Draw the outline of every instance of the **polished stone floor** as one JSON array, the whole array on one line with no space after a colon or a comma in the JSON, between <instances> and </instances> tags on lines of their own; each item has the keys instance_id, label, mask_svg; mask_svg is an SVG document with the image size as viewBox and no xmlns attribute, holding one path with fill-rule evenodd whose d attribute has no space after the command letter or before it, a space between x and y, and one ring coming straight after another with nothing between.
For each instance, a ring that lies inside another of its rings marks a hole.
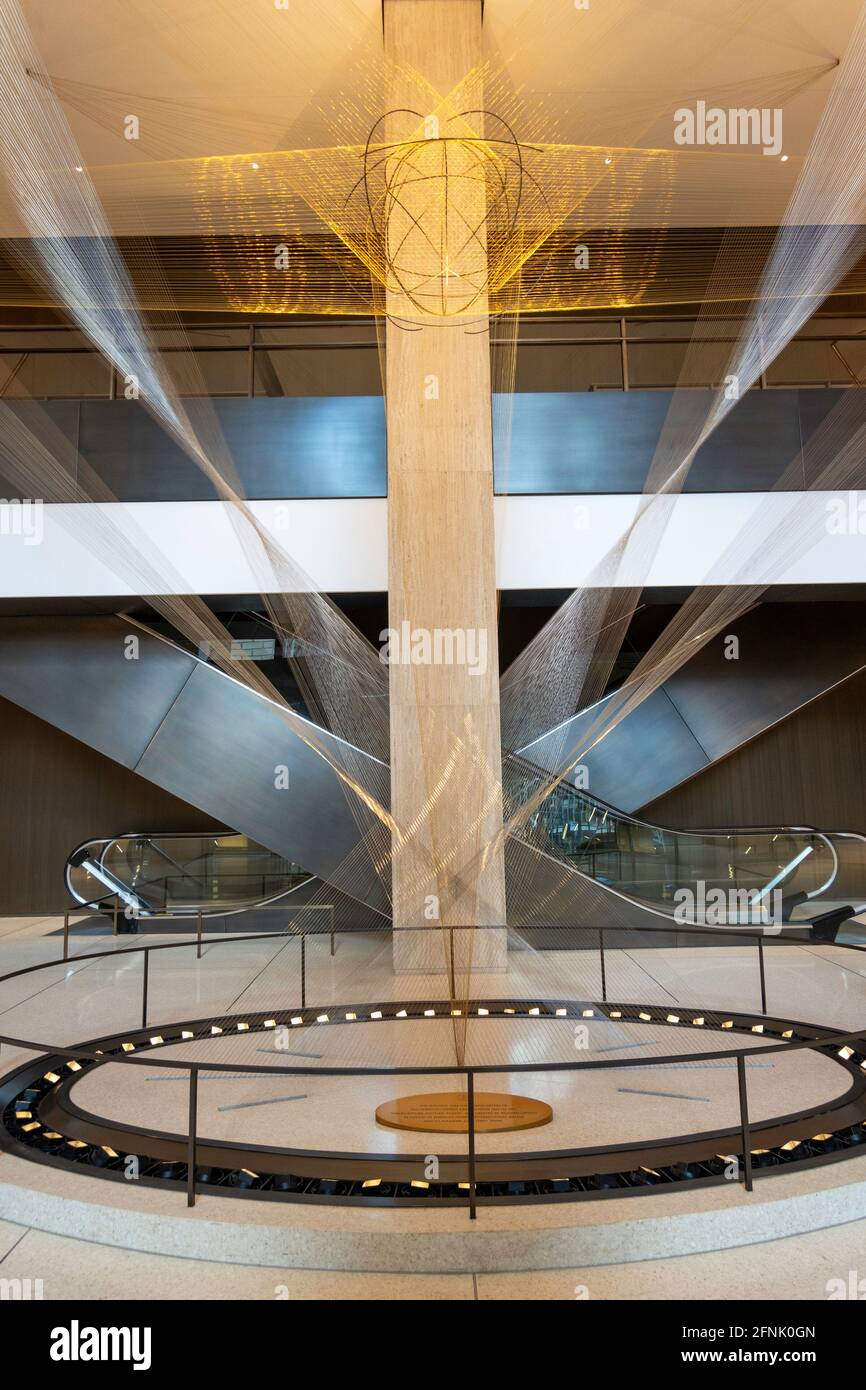
<instances>
[{"instance_id":1,"label":"polished stone floor","mask_svg":"<svg viewBox=\"0 0 866 1390\"><path fill-rule=\"evenodd\" d=\"M146 1254L86 1242L0 1222L0 1279L42 1279L45 1300L290 1300L363 1301L518 1300L522 1301L629 1300L826 1300L841 1280L850 1287L850 1275L866 1280L866 1219L829 1229L729 1250L664 1259L563 1270L488 1274L398 1274L343 1273L237 1265Z\"/></svg>"},{"instance_id":2,"label":"polished stone floor","mask_svg":"<svg viewBox=\"0 0 866 1390\"><path fill-rule=\"evenodd\" d=\"M508 1274L369 1275L265 1269L125 1251L0 1222L0 1278L43 1278L47 1298L114 1297L122 1276L125 1296L248 1298L710 1298L729 1285L741 1297L825 1298L827 1280L866 1266L866 1221L733 1250L588 1269ZM552 1100L556 1116L544 1147L640 1137L663 1126L671 1133L707 1128L707 1116L735 1115L736 1075L731 1062L697 1060L653 1066L653 1058L734 1046L736 1038L675 1024L661 1028L591 1020L579 1048L593 1056L642 1060L638 1068L521 1080L511 1088ZM374 1125L375 1103L404 1091L436 1088L416 1078L398 1087L392 1078L267 1077L261 1080L230 1074L200 1086L203 1126L216 1135L313 1146L354 1137L360 1148L416 1149L416 1141ZM143 966L135 946L160 939L73 935L69 962L0 984L0 1033L50 1044L69 1044L138 1024ZM207 940L200 963L190 948L152 953L147 1019L157 1033L160 1023L298 1006L300 982L298 941L228 942ZM745 943L723 948L623 949L606 953L607 997L664 1006L682 1020L689 1010L759 1009L760 981L756 949ZM768 1012L841 1029L866 1029L866 953L810 944L767 944L765 955ZM325 1011L336 1005L447 997L442 977L393 975L389 944L379 936L341 937L331 958L326 937L310 940L307 950L307 1000ZM301 1028L297 1045L299 1066L448 1065L454 1058L454 1022L440 1018ZM478 998L599 1000L602 970L597 951L510 951L508 972L477 975L465 989ZM78 1100L140 1123L182 1124L186 1086L154 1068L116 1065L82 1078ZM573 1020L471 1019L464 1040L468 1060L486 1064L571 1059L577 1052ZM844 1072L806 1052L786 1057L781 1049L748 1062L750 1098L756 1118L838 1093ZM61 948L58 919L0 920L0 974L57 959ZM258 1033L194 1044L235 1067L289 1060ZM23 1048L2 1044L0 1072L28 1056ZM516 1135L489 1144L517 1149Z\"/></svg>"}]
</instances>

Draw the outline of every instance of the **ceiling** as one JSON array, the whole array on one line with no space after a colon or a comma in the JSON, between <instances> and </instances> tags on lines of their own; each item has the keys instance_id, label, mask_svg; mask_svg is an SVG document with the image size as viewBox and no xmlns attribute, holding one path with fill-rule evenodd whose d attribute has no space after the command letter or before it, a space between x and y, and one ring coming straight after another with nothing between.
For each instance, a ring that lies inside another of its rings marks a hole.
<instances>
[{"instance_id":1,"label":"ceiling","mask_svg":"<svg viewBox=\"0 0 866 1390\"><path fill-rule=\"evenodd\" d=\"M341 122L349 129L374 104L382 42L380 0L291 0L287 11L269 3L239 4L233 0L65 0L60 21L55 0L21 0L49 75L88 90L97 119L68 104L69 116L88 165L154 158L146 118L138 143L124 140L120 122L110 131L98 120L98 106L113 111L112 92L135 112L134 96L165 104L166 117L173 114L178 157L289 147L280 136L297 148L333 143ZM685 99L730 88L740 104L764 104L782 74L800 73L806 88L785 102L786 147L792 156L805 153L833 77L818 71L843 54L862 0L837 0L816 7L813 0L638 0L593 0L588 10L576 10L571 0L485 0L484 29L488 50L529 108L542 107L558 140L586 144L589 127L595 143L621 143L672 145L671 111ZM85 90L76 94L78 107L89 104ZM257 123L261 139L251 144Z\"/></svg>"}]
</instances>

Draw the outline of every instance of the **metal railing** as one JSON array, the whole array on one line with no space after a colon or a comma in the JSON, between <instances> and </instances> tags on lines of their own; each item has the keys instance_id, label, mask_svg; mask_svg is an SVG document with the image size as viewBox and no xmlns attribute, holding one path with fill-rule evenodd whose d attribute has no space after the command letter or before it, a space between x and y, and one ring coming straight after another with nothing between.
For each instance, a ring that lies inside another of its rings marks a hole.
<instances>
[{"instance_id":1,"label":"metal railing","mask_svg":"<svg viewBox=\"0 0 866 1390\"><path fill-rule=\"evenodd\" d=\"M498 1074L521 1075L688 1064L697 1061L736 1060L739 1119L738 1133L743 1150L743 1186L752 1192L753 1178L746 1059L819 1047L846 1047L866 1041L866 1030L840 1031L831 1029L811 1036L764 1046L671 1054L647 1060L646 1056L627 1059L592 1059L583 1061L375 1067L308 1067L217 1062L184 1062L141 1053L120 1053L107 1058L103 1049L59 1046L43 1040L0 1034L0 1044L74 1060L165 1068L188 1073L188 1124L186 1134L170 1136L186 1144L187 1162L186 1196L189 1207L195 1204L198 1145L198 1081L200 1072L226 1072L254 1076L354 1077L359 1076L444 1076L464 1078L467 1090L467 1121L468 1207L471 1220L477 1213L478 1164L475 1101L476 1077ZM189 949L202 944L198 941L139 944L118 950L84 953L71 958L77 961L109 959L140 953L143 957L141 991L141 1029L148 1028L148 988L150 956L153 952ZM712 937L735 934L737 941L754 941L761 1003L760 1016L769 1022L763 933L738 930L734 933L718 928L688 928L679 926L672 928L678 935ZM602 1002L608 1001L605 947L605 934L658 933L658 927L599 927L597 946L602 986ZM12 971L0 977L0 985L68 962L68 913L64 923L63 957ZM302 1008L306 1008L307 976L304 930L280 934L299 941L299 990ZM245 933L236 937L216 936L208 945L216 946L261 939L274 940L275 933ZM423 932L444 931L450 934L452 958L454 933L508 930L501 927L422 928ZM727 1139L731 1129L702 1133L701 1138ZM564 1163L576 1151L560 1150L553 1156ZM752 1012L735 1006L726 1006L725 1012L735 1015ZM861 951L861 947L845 943L834 943L841 948ZM664 1014L667 1006L643 1005ZM773 936L774 943L783 944L791 938ZM521 1156L528 1162L539 1156L530 1153ZM396 1156L380 1156L384 1164Z\"/></svg>"},{"instance_id":2,"label":"metal railing","mask_svg":"<svg viewBox=\"0 0 866 1390\"><path fill-rule=\"evenodd\" d=\"M650 318L605 317L570 320L540 315L527 320L516 338L500 323L494 326L491 347L518 347L519 351L609 351L606 369L595 374L587 366L584 381L570 389L601 390L670 389L680 384L678 360L672 368L661 349L677 350L696 343L733 345L738 339L734 331L692 336L696 320L677 315L654 315ZM192 336L189 345L175 341L157 347L161 354L190 353L206 366L207 358L236 358L233 389L207 387L207 396L244 397L311 393L286 390L274 368L271 354L338 352L380 352L375 330L360 335L365 320L350 320L355 336L340 339L337 332L347 324L334 324L329 337L301 336L313 325L244 323L186 324L184 330ZM75 329L60 324L0 326L0 397L9 397L28 365L56 357L97 361L104 367L104 386L95 390L85 368L78 391L70 389L69 372L64 372L63 389L41 389L38 380L21 398L50 399L122 399L125 381ZM862 385L863 366L851 360L851 346L866 347L863 314L816 314L787 347L815 348L815 367L786 377L780 365L760 374L756 389L839 388ZM646 369L638 365L639 356L652 348L660 378L646 380ZM330 377L325 374L313 394L330 394ZM646 331L662 324L683 326L681 332ZM851 321L850 333L829 327L822 333L822 322L834 325ZM32 343L37 335L57 336L58 344ZM584 331L590 325L611 330L605 336ZM202 336L224 334L225 341L201 341ZM724 320L732 325L746 320L732 314ZM547 324L558 330L544 334L536 331ZM282 327L287 331L285 340L273 337ZM371 382L379 370L375 362L371 363ZM707 380L703 387L720 385ZM6 341L19 334L19 342Z\"/></svg>"}]
</instances>

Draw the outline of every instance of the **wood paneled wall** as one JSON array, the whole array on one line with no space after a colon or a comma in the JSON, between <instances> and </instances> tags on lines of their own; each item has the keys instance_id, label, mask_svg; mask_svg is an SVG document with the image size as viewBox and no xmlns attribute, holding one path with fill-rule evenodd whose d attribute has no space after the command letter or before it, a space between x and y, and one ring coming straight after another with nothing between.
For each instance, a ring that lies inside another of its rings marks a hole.
<instances>
[{"instance_id":1,"label":"wood paneled wall","mask_svg":"<svg viewBox=\"0 0 866 1390\"><path fill-rule=\"evenodd\" d=\"M822 829L866 832L866 672L851 678L682 785L643 807L639 814L659 824L685 828L701 826L810 824Z\"/></svg>"},{"instance_id":2,"label":"wood paneled wall","mask_svg":"<svg viewBox=\"0 0 866 1390\"><path fill-rule=\"evenodd\" d=\"M70 901L64 882L64 867L69 852L86 838L132 831L208 830L221 828L203 813L14 704L0 698L0 913L25 915L63 911Z\"/></svg>"}]
</instances>

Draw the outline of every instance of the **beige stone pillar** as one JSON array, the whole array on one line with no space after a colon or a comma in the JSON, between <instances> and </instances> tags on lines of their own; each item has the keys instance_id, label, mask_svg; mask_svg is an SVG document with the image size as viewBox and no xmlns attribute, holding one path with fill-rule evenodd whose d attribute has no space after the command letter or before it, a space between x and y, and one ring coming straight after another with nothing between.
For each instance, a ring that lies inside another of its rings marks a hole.
<instances>
[{"instance_id":1,"label":"beige stone pillar","mask_svg":"<svg viewBox=\"0 0 866 1390\"><path fill-rule=\"evenodd\" d=\"M384 0L385 55L400 66L393 83L387 141L392 142L385 203L388 261L386 365L389 517L389 626L393 634L390 683L392 813L403 834L393 839L393 907L395 932L396 969L441 969L449 958L450 934L423 929L505 924L505 891L501 848L489 850L502 825L501 763L493 509L491 393L486 265L483 117L463 113L483 105L479 81L472 77L453 104L439 102L476 70L481 54L481 0ZM468 993L469 973L504 965L504 933L455 934L454 996Z\"/></svg>"}]
</instances>

